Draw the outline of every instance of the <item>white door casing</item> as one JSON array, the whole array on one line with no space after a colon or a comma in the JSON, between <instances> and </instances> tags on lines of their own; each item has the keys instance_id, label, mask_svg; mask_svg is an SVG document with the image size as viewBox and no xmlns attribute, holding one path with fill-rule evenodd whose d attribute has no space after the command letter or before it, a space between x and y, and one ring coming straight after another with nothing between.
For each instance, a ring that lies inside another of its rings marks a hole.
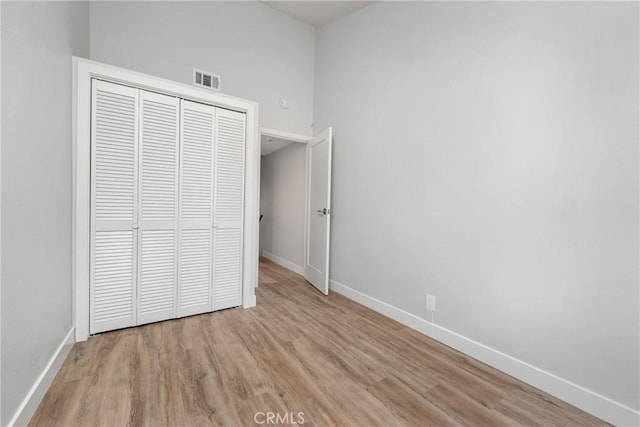
<instances>
[{"instance_id":1,"label":"white door casing","mask_svg":"<svg viewBox=\"0 0 640 427\"><path fill-rule=\"evenodd\" d=\"M329 261L330 239L331 195L331 168L332 146L332 128L327 128L308 143L307 150L307 175L308 189L306 210L307 214L306 228L305 278L321 292L327 296L329 287Z\"/></svg>"}]
</instances>

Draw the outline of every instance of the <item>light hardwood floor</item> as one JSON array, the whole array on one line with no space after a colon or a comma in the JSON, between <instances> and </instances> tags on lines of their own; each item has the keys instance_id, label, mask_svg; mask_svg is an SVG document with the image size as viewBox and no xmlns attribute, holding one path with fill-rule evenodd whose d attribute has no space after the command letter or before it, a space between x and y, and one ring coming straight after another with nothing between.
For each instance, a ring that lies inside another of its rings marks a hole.
<instances>
[{"instance_id":1,"label":"light hardwood floor","mask_svg":"<svg viewBox=\"0 0 640 427\"><path fill-rule=\"evenodd\" d=\"M287 421L300 421L298 411L307 425L378 426L414 425L419 426L475 425L586 426L606 424L574 407L426 337L337 294L322 296L300 276L262 258L257 308L247 310L234 309L107 333L75 345L31 421L31 426L116 426L135 425L160 426L253 425L266 420L267 412L279 413Z\"/></svg>"}]
</instances>

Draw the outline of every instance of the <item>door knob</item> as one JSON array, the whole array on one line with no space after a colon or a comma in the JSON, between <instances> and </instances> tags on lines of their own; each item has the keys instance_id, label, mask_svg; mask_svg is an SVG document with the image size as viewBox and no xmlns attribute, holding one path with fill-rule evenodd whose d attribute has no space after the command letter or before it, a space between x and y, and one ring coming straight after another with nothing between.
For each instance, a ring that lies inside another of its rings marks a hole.
<instances>
[{"instance_id":1,"label":"door knob","mask_svg":"<svg viewBox=\"0 0 640 427\"><path fill-rule=\"evenodd\" d=\"M139 227L140 226L136 223L135 223L133 224L132 225L132 229L138 229Z\"/></svg>"},{"instance_id":2,"label":"door knob","mask_svg":"<svg viewBox=\"0 0 640 427\"><path fill-rule=\"evenodd\" d=\"M327 214L327 209L325 208L321 209L318 209L317 212L322 214L325 215Z\"/></svg>"}]
</instances>

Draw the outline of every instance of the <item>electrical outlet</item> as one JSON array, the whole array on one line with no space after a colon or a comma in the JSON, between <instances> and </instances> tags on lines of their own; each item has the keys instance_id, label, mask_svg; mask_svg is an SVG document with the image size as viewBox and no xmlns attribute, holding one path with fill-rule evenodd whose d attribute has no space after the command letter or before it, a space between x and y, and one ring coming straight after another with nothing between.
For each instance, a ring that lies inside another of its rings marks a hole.
<instances>
[{"instance_id":1,"label":"electrical outlet","mask_svg":"<svg viewBox=\"0 0 640 427\"><path fill-rule=\"evenodd\" d=\"M436 301L435 296L427 294L426 297L426 307L428 311L435 312L436 310Z\"/></svg>"}]
</instances>

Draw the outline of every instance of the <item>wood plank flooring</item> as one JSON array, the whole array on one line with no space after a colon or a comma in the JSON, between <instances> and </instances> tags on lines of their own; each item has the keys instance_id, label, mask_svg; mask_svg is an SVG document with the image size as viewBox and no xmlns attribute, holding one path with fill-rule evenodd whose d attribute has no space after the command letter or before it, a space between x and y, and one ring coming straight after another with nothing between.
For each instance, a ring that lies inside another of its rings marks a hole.
<instances>
[{"instance_id":1,"label":"wood plank flooring","mask_svg":"<svg viewBox=\"0 0 640 427\"><path fill-rule=\"evenodd\" d=\"M31 421L30 426L149 426L268 425L270 411L273 423L333 426L438 426L461 425L494 426L584 426L607 425L600 420L570 405L447 347L339 295L322 296L300 276L269 261L261 259L257 307L249 310L234 309L107 333L75 345Z\"/></svg>"}]
</instances>

